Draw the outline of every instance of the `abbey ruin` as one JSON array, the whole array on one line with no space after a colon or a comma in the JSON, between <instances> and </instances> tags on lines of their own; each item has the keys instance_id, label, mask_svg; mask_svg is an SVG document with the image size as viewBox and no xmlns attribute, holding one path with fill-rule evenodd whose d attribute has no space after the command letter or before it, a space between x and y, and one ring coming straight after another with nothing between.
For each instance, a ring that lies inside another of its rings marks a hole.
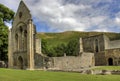
<instances>
[{"instance_id":1,"label":"abbey ruin","mask_svg":"<svg viewBox=\"0 0 120 81\"><path fill-rule=\"evenodd\" d=\"M9 68L24 69L30 69L28 70L37 69L48 69L65 70L80 69L85 67L100 66L105 65L103 66L112 65L116 65L116 66L120 65L120 40L118 40L110 41L108 37L107 36L103 34L84 38L80 38L79 42L80 52L79 56L72 56L54 57L49 57L41 53L41 40L37 38L36 37L36 28L32 20L32 15L31 17L30 11L24 3L25 2L21 1L13 22L12 27L9 32L9 49L8 47L9 53L8 51Z\"/></svg>"}]
</instances>

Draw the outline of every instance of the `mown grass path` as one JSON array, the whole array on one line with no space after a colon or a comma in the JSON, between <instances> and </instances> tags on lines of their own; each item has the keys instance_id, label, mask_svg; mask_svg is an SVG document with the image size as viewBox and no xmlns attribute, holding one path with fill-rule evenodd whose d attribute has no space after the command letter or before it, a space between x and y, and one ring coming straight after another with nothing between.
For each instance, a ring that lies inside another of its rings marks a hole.
<instances>
[{"instance_id":1,"label":"mown grass path","mask_svg":"<svg viewBox=\"0 0 120 81\"><path fill-rule=\"evenodd\" d=\"M45 71L35 71L21 70L5 69L0 69L0 81L120 81L120 75L88 75L77 73L59 72L55 72Z\"/></svg>"}]
</instances>

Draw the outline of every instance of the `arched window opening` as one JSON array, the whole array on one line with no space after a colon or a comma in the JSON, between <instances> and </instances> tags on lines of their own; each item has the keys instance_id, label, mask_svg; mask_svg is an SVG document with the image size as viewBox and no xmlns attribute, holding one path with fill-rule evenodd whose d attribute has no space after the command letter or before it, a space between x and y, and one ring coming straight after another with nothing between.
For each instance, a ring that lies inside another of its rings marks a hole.
<instances>
[{"instance_id":1,"label":"arched window opening","mask_svg":"<svg viewBox=\"0 0 120 81\"><path fill-rule=\"evenodd\" d=\"M21 56L19 56L18 61L18 68L23 69L23 60Z\"/></svg>"},{"instance_id":2,"label":"arched window opening","mask_svg":"<svg viewBox=\"0 0 120 81\"><path fill-rule=\"evenodd\" d=\"M22 16L22 12L19 12L19 18L23 17Z\"/></svg>"},{"instance_id":3,"label":"arched window opening","mask_svg":"<svg viewBox=\"0 0 120 81\"><path fill-rule=\"evenodd\" d=\"M19 28L19 42L20 40L19 44L20 46L19 47L21 52L23 49L23 44L22 46L23 40L23 30L21 25Z\"/></svg>"},{"instance_id":4,"label":"arched window opening","mask_svg":"<svg viewBox=\"0 0 120 81\"><path fill-rule=\"evenodd\" d=\"M19 29L20 33L24 32L23 31L22 26L20 26Z\"/></svg>"},{"instance_id":5,"label":"arched window opening","mask_svg":"<svg viewBox=\"0 0 120 81\"><path fill-rule=\"evenodd\" d=\"M111 65L109 66L113 65L113 60L114 59L110 58L108 60L108 65Z\"/></svg>"},{"instance_id":6,"label":"arched window opening","mask_svg":"<svg viewBox=\"0 0 120 81\"><path fill-rule=\"evenodd\" d=\"M15 42L16 46L16 51L20 50L19 49L19 44L18 33L17 35L16 33L15 38L16 44Z\"/></svg>"},{"instance_id":7,"label":"arched window opening","mask_svg":"<svg viewBox=\"0 0 120 81\"><path fill-rule=\"evenodd\" d=\"M27 48L27 31L25 29L24 34L24 38L23 43L24 49L26 52Z\"/></svg>"},{"instance_id":8,"label":"arched window opening","mask_svg":"<svg viewBox=\"0 0 120 81\"><path fill-rule=\"evenodd\" d=\"M95 43L95 51L98 52L99 52L98 41L96 38Z\"/></svg>"}]
</instances>

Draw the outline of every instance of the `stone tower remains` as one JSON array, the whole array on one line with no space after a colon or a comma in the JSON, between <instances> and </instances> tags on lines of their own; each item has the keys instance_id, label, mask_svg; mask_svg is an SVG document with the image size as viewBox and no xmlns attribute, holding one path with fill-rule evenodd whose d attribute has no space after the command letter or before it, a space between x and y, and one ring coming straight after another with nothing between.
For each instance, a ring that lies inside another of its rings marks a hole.
<instances>
[{"instance_id":1,"label":"stone tower remains","mask_svg":"<svg viewBox=\"0 0 120 81\"><path fill-rule=\"evenodd\" d=\"M9 32L9 55L8 53L9 57L8 55L9 63L9 67L11 68L15 67L13 68L19 68L23 69L21 68L33 69L34 67L34 61L35 45L35 32L36 34L35 25L33 23L31 18L32 18L29 10L26 5L25 5L23 1L21 1L18 9L16 14L14 18L13 24L11 30Z\"/></svg>"}]
</instances>

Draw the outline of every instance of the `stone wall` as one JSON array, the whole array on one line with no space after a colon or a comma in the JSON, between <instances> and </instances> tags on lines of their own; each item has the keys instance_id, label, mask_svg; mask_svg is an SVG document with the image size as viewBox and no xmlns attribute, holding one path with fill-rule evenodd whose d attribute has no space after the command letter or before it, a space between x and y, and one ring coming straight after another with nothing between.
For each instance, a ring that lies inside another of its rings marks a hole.
<instances>
[{"instance_id":1,"label":"stone wall","mask_svg":"<svg viewBox=\"0 0 120 81\"><path fill-rule=\"evenodd\" d=\"M105 52L105 54L107 65L109 65L109 59L110 57L113 61L113 65L120 65L120 48L115 48L117 49L107 49Z\"/></svg>"},{"instance_id":2,"label":"stone wall","mask_svg":"<svg viewBox=\"0 0 120 81\"><path fill-rule=\"evenodd\" d=\"M22 23L26 23L27 24L29 19L33 18L32 17L29 10L26 5L25 5L23 1L21 1L19 5L18 9L13 22L12 28L16 28L17 25L22 22ZM20 14L21 12L21 16L20 18Z\"/></svg>"},{"instance_id":3,"label":"stone wall","mask_svg":"<svg viewBox=\"0 0 120 81\"><path fill-rule=\"evenodd\" d=\"M111 41L110 40L108 49L120 48L120 40L113 40L115 41Z\"/></svg>"},{"instance_id":4,"label":"stone wall","mask_svg":"<svg viewBox=\"0 0 120 81\"><path fill-rule=\"evenodd\" d=\"M72 56L58 57L54 57L50 58L53 59L48 62L49 68L60 70L77 70L90 67L93 66L94 66L94 54L92 53L85 53L81 54L81 56Z\"/></svg>"},{"instance_id":5,"label":"stone wall","mask_svg":"<svg viewBox=\"0 0 120 81\"><path fill-rule=\"evenodd\" d=\"M36 53L34 58L36 59L34 60L35 64L34 63L35 67L33 68L38 69L43 69L45 66L45 57L44 57L40 54L38 54Z\"/></svg>"},{"instance_id":6,"label":"stone wall","mask_svg":"<svg viewBox=\"0 0 120 81\"><path fill-rule=\"evenodd\" d=\"M28 52L16 52L15 54L14 52L13 63L13 68L19 69L24 69L28 68L28 62L27 58L28 60L27 53ZM20 63L19 57L20 57L22 62ZM21 67L22 67L23 68L21 68Z\"/></svg>"},{"instance_id":7,"label":"stone wall","mask_svg":"<svg viewBox=\"0 0 120 81\"><path fill-rule=\"evenodd\" d=\"M107 65L105 54L104 50L103 52L101 52L95 53L95 66L98 66Z\"/></svg>"},{"instance_id":8,"label":"stone wall","mask_svg":"<svg viewBox=\"0 0 120 81\"><path fill-rule=\"evenodd\" d=\"M36 38L35 44L36 42L35 46L36 44L35 48L36 47L35 51L36 49L36 53L41 54L41 39L38 38Z\"/></svg>"},{"instance_id":9,"label":"stone wall","mask_svg":"<svg viewBox=\"0 0 120 81\"><path fill-rule=\"evenodd\" d=\"M90 52L95 53L96 51L96 40L98 42L97 46L98 44L98 53L100 51L104 51L105 48L104 43L104 35L95 35L97 36L86 37L88 38L83 38L83 48L84 52Z\"/></svg>"}]
</instances>

